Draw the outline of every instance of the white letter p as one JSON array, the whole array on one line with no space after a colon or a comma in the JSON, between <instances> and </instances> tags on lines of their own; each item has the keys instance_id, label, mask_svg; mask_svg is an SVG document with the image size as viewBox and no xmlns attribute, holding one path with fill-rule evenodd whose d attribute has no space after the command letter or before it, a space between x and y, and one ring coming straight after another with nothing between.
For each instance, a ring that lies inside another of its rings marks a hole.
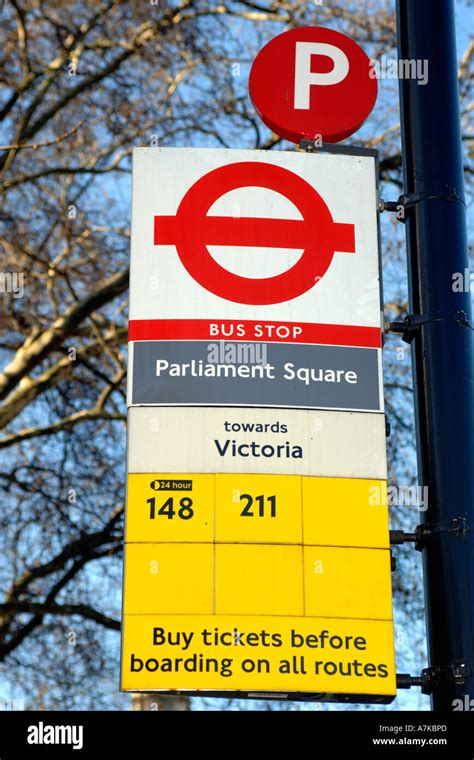
<instances>
[{"instance_id":1,"label":"white letter p","mask_svg":"<svg viewBox=\"0 0 474 760\"><path fill-rule=\"evenodd\" d=\"M309 110L310 106L310 85L334 85L344 80L349 71L349 61L345 53L339 48L331 44L307 42L296 42L294 109ZM311 73L311 59L312 55L323 55L332 59L334 65L331 71L324 73Z\"/></svg>"}]
</instances>

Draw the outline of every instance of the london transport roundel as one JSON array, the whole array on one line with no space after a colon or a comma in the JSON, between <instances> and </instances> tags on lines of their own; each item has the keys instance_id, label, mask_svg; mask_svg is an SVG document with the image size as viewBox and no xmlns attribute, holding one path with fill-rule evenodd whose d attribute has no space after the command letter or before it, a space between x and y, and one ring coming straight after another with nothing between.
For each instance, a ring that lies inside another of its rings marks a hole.
<instances>
[{"instance_id":1,"label":"london transport roundel","mask_svg":"<svg viewBox=\"0 0 474 760\"><path fill-rule=\"evenodd\" d=\"M314 140L322 138L323 142L335 143L347 138L361 127L373 109L377 95L377 82L372 64L360 46L347 36L334 30L321 27L301 27L280 34L265 45L258 54L252 66L249 81L250 97L257 112L264 123L278 135L292 142L299 143L303 140Z\"/></svg>"},{"instance_id":2,"label":"london transport roundel","mask_svg":"<svg viewBox=\"0 0 474 760\"><path fill-rule=\"evenodd\" d=\"M154 245L173 244L184 267L194 280L211 293L232 302L255 305L274 304L290 300L308 291L324 276L332 261L335 250L355 253L354 224L335 222L325 202L316 190L302 178L285 168L264 163L247 161L234 163L219 167L201 177L186 193L180 203L175 216L155 216ZM303 248L303 254L291 269L274 277L253 279L236 275L219 265L209 253L207 246L212 244L282 248ZM227 217L209 216L207 212L219 196L241 187L261 187L280 193L293 203L302 215L302 220L293 220L254 218L234 219Z\"/></svg>"}]
</instances>

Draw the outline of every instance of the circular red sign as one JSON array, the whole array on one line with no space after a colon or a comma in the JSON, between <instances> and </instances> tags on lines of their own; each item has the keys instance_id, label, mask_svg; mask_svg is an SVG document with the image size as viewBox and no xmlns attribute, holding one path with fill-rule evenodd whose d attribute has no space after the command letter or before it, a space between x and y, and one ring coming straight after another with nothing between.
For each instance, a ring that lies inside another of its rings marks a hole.
<instances>
[{"instance_id":1,"label":"circular red sign","mask_svg":"<svg viewBox=\"0 0 474 760\"><path fill-rule=\"evenodd\" d=\"M249 81L250 94L254 107L265 124L281 137L296 143L304 139L315 140L321 136L323 141L333 143L343 140L359 129L372 111L377 97L377 82L374 70L368 57L359 45L342 33L321 27L303 27L284 32L267 43L258 54L252 66Z\"/></svg>"},{"instance_id":2,"label":"circular red sign","mask_svg":"<svg viewBox=\"0 0 474 760\"><path fill-rule=\"evenodd\" d=\"M354 228L352 224L336 223L323 199L310 184L288 169L263 162L240 162L219 167L201 177L184 195L174 217L155 216L154 245L174 244L182 264L193 279L210 292L224 299L239 303L257 305L280 303L298 297L313 287L329 268L335 251L354 252ZM279 275L265 278L249 278L234 274L220 265L208 251L208 245L273 248L303 248L303 254L292 267ZM303 220L250 217L238 218L208 215L209 209L222 195L241 187L260 187L275 191L288 198L298 209Z\"/></svg>"}]
</instances>

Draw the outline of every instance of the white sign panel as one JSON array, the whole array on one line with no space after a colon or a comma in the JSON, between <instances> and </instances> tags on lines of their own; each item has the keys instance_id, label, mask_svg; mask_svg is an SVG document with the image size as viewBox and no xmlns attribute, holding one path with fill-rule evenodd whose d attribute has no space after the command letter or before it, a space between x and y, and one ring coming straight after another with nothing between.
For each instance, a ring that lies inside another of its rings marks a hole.
<instances>
[{"instance_id":1,"label":"white sign panel","mask_svg":"<svg viewBox=\"0 0 474 760\"><path fill-rule=\"evenodd\" d=\"M211 473L260 473L355 478L386 479L385 418L379 414L288 410L252 409L167 408L133 407L129 409L128 430L128 472L133 473L168 472Z\"/></svg>"},{"instance_id":2,"label":"white sign panel","mask_svg":"<svg viewBox=\"0 0 474 760\"><path fill-rule=\"evenodd\" d=\"M134 149L130 321L147 320L246 320L276 324L283 322L380 328L380 309L375 158L367 156L205 149L142 148ZM264 325L257 335L248 328L245 340L269 340L275 332ZM210 338L238 338L237 334L218 334L218 324Z\"/></svg>"},{"instance_id":3,"label":"white sign panel","mask_svg":"<svg viewBox=\"0 0 474 760\"><path fill-rule=\"evenodd\" d=\"M342 155L200 149L140 149L134 150L130 323L130 339L133 343L133 370L129 374L129 405L166 404L240 405L382 411L380 297L375 159L372 155ZM245 344L250 347L265 344L265 354L247 362L230 356L227 349Z\"/></svg>"}]
</instances>

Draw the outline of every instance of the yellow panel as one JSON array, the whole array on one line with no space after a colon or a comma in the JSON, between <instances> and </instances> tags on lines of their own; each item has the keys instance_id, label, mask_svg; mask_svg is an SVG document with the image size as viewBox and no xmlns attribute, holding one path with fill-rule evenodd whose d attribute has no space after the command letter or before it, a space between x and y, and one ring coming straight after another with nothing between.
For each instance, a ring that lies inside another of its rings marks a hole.
<instances>
[{"instance_id":1,"label":"yellow panel","mask_svg":"<svg viewBox=\"0 0 474 760\"><path fill-rule=\"evenodd\" d=\"M389 548L388 512L386 489L386 481L359 479L302 477L303 508L303 532L305 544L362 547Z\"/></svg>"},{"instance_id":2,"label":"yellow panel","mask_svg":"<svg viewBox=\"0 0 474 760\"><path fill-rule=\"evenodd\" d=\"M379 619L392 619L390 554L389 550L327 547L304 547L305 587L305 612L309 616Z\"/></svg>"},{"instance_id":3,"label":"yellow panel","mask_svg":"<svg viewBox=\"0 0 474 760\"><path fill-rule=\"evenodd\" d=\"M194 613L209 614L213 612L213 592L214 548L212 544L127 544L125 550L124 605L124 613Z\"/></svg>"},{"instance_id":4,"label":"yellow panel","mask_svg":"<svg viewBox=\"0 0 474 760\"><path fill-rule=\"evenodd\" d=\"M303 567L302 546L292 546L230 544L216 544L216 614L277 615L303 615Z\"/></svg>"},{"instance_id":5,"label":"yellow panel","mask_svg":"<svg viewBox=\"0 0 474 760\"><path fill-rule=\"evenodd\" d=\"M322 693L328 695L364 695L371 701L391 701L396 693L393 627L389 621L235 616L125 616L122 658L122 688L126 690L184 690L301 693Z\"/></svg>"},{"instance_id":6,"label":"yellow panel","mask_svg":"<svg viewBox=\"0 0 474 760\"><path fill-rule=\"evenodd\" d=\"M291 476L243 474L216 474L216 540L234 542L289 543L302 543L301 477Z\"/></svg>"},{"instance_id":7,"label":"yellow panel","mask_svg":"<svg viewBox=\"0 0 474 760\"><path fill-rule=\"evenodd\" d=\"M172 541L185 542L189 541L206 543L214 540L214 475L178 474L129 474L128 479L126 524L126 542Z\"/></svg>"}]
</instances>

